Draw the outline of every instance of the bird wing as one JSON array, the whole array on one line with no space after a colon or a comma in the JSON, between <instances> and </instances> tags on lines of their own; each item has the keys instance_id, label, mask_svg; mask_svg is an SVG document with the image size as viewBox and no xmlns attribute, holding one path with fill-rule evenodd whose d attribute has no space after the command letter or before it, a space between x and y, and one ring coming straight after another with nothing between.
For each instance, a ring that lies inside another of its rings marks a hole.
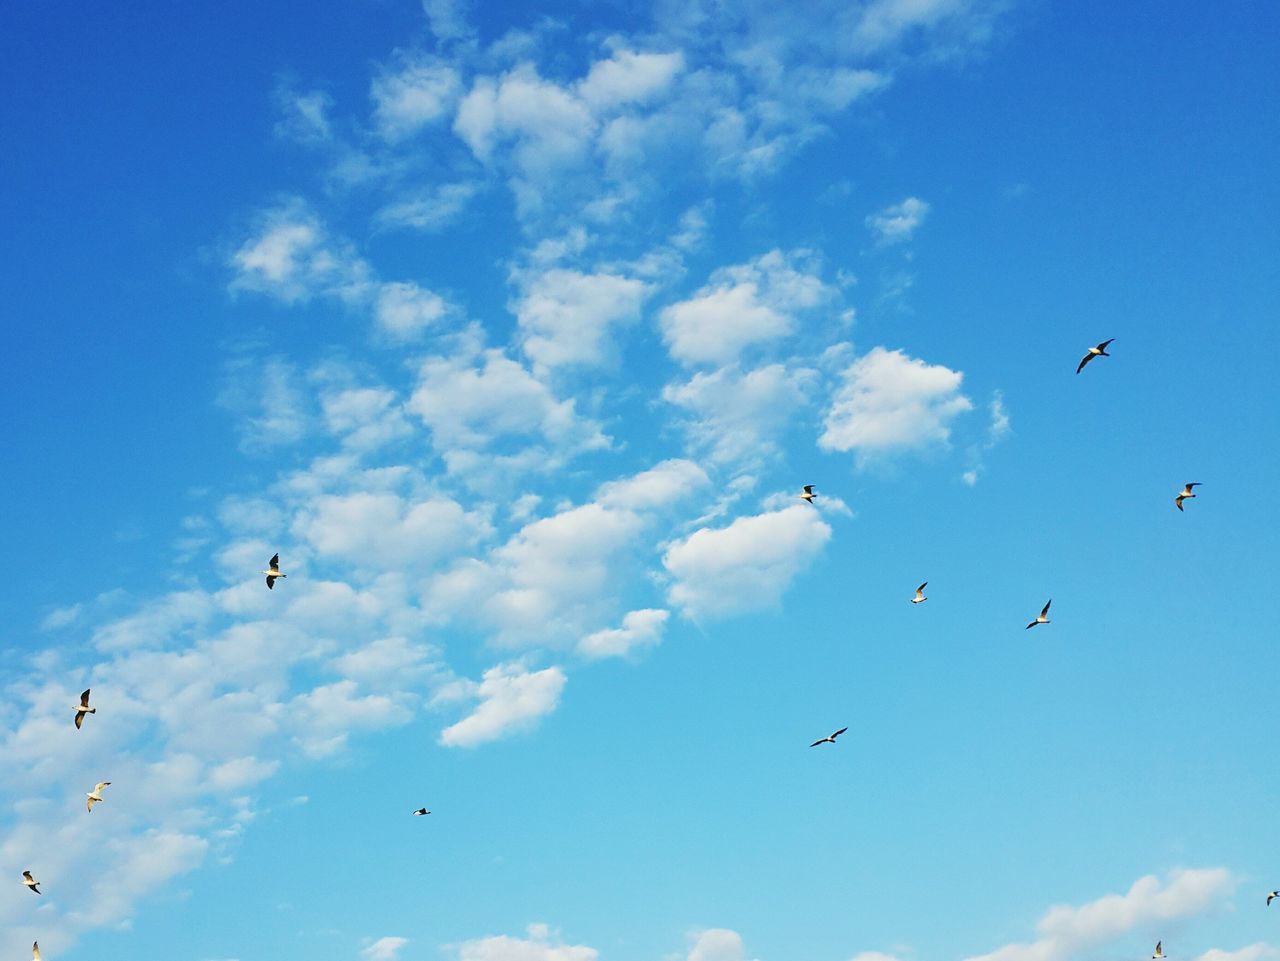
<instances>
[{"instance_id":1,"label":"bird wing","mask_svg":"<svg viewBox=\"0 0 1280 961\"><path fill-rule=\"evenodd\" d=\"M813 494L813 485L806 485L802 488L806 494Z\"/></svg>"},{"instance_id":2,"label":"bird wing","mask_svg":"<svg viewBox=\"0 0 1280 961\"><path fill-rule=\"evenodd\" d=\"M274 583L277 577L269 575L266 578L266 583L269 589L273 589Z\"/></svg>"},{"instance_id":3,"label":"bird wing","mask_svg":"<svg viewBox=\"0 0 1280 961\"><path fill-rule=\"evenodd\" d=\"M818 746L821 744L830 741L830 738L824 738L814 742L809 746L814 747Z\"/></svg>"},{"instance_id":4,"label":"bird wing","mask_svg":"<svg viewBox=\"0 0 1280 961\"><path fill-rule=\"evenodd\" d=\"M279 566L279 556L278 552L273 555L268 564L269 569L274 570L278 570Z\"/></svg>"},{"instance_id":5,"label":"bird wing","mask_svg":"<svg viewBox=\"0 0 1280 961\"><path fill-rule=\"evenodd\" d=\"M1037 623L1039 623L1038 620L1033 620L1033 621L1029 623L1026 627L1028 629L1032 628L1032 627L1036 626Z\"/></svg>"},{"instance_id":6,"label":"bird wing","mask_svg":"<svg viewBox=\"0 0 1280 961\"><path fill-rule=\"evenodd\" d=\"M1078 374L1096 355L1091 352L1085 355L1078 365L1076 373Z\"/></svg>"},{"instance_id":7,"label":"bird wing","mask_svg":"<svg viewBox=\"0 0 1280 961\"><path fill-rule=\"evenodd\" d=\"M1193 488L1197 486L1202 486L1201 482L1192 482L1186 484L1185 488L1186 492L1190 493Z\"/></svg>"},{"instance_id":8,"label":"bird wing","mask_svg":"<svg viewBox=\"0 0 1280 961\"><path fill-rule=\"evenodd\" d=\"M85 715L81 712L77 712L75 716L74 723L76 728L79 729L81 728L83 721Z\"/></svg>"},{"instance_id":9,"label":"bird wing","mask_svg":"<svg viewBox=\"0 0 1280 961\"><path fill-rule=\"evenodd\" d=\"M1184 511L1182 504L1185 495L1180 494L1175 497L1175 505L1180 511Z\"/></svg>"},{"instance_id":10,"label":"bird wing","mask_svg":"<svg viewBox=\"0 0 1280 961\"><path fill-rule=\"evenodd\" d=\"M924 582L917 588L916 593L918 594L922 593L924 588L926 587L928 582Z\"/></svg>"},{"instance_id":11,"label":"bird wing","mask_svg":"<svg viewBox=\"0 0 1280 961\"><path fill-rule=\"evenodd\" d=\"M29 870L24 870L22 873L23 878L28 882L37 883Z\"/></svg>"},{"instance_id":12,"label":"bird wing","mask_svg":"<svg viewBox=\"0 0 1280 961\"><path fill-rule=\"evenodd\" d=\"M41 961L41 956L40 951L38 946L38 942L33 942L33 961Z\"/></svg>"},{"instance_id":13,"label":"bird wing","mask_svg":"<svg viewBox=\"0 0 1280 961\"><path fill-rule=\"evenodd\" d=\"M1097 345L1097 350L1101 351L1105 350L1108 345L1113 342L1115 338L1111 338Z\"/></svg>"},{"instance_id":14,"label":"bird wing","mask_svg":"<svg viewBox=\"0 0 1280 961\"><path fill-rule=\"evenodd\" d=\"M831 739L834 741L838 736L844 733L848 730L848 727L845 727L835 732L831 735Z\"/></svg>"},{"instance_id":15,"label":"bird wing","mask_svg":"<svg viewBox=\"0 0 1280 961\"><path fill-rule=\"evenodd\" d=\"M1042 617L1046 616L1050 608L1052 602L1050 599L1043 608L1040 616Z\"/></svg>"},{"instance_id":16,"label":"bird wing","mask_svg":"<svg viewBox=\"0 0 1280 961\"><path fill-rule=\"evenodd\" d=\"M1163 957L1162 946L1162 942L1158 941L1155 950L1154 957Z\"/></svg>"},{"instance_id":17,"label":"bird wing","mask_svg":"<svg viewBox=\"0 0 1280 961\"><path fill-rule=\"evenodd\" d=\"M110 786L111 782L101 782L96 784L94 793L100 793L103 788Z\"/></svg>"},{"instance_id":18,"label":"bird wing","mask_svg":"<svg viewBox=\"0 0 1280 961\"><path fill-rule=\"evenodd\" d=\"M81 706L85 707L89 707L90 693L90 689L86 689L82 694L80 698L80 702Z\"/></svg>"},{"instance_id":19,"label":"bird wing","mask_svg":"<svg viewBox=\"0 0 1280 961\"><path fill-rule=\"evenodd\" d=\"M90 813L97 799L90 796L87 800L87 809Z\"/></svg>"}]
</instances>

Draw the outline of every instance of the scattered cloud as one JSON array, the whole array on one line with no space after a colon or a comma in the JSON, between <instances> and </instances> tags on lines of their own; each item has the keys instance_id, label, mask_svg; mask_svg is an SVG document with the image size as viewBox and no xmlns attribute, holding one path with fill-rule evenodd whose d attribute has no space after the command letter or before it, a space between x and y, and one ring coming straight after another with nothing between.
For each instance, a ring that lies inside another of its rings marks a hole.
<instances>
[{"instance_id":1,"label":"scattered cloud","mask_svg":"<svg viewBox=\"0 0 1280 961\"><path fill-rule=\"evenodd\" d=\"M579 642L577 649L581 655L590 659L627 656L636 649L659 644L669 615L668 611L660 609L644 609L629 612L625 616L621 627L601 630L588 635Z\"/></svg>"},{"instance_id":2,"label":"scattered cloud","mask_svg":"<svg viewBox=\"0 0 1280 961\"><path fill-rule=\"evenodd\" d=\"M440 736L440 744L452 747L472 747L532 728L542 717L552 712L557 706L567 678L560 668L552 667L537 671L527 671L518 662L497 665L485 671L482 680L474 686L472 693L480 702L467 717L444 730Z\"/></svg>"},{"instance_id":3,"label":"scattered cloud","mask_svg":"<svg viewBox=\"0 0 1280 961\"><path fill-rule=\"evenodd\" d=\"M407 938L392 936L385 936L378 939L361 950L361 957L373 961L396 961L402 948L409 943Z\"/></svg>"},{"instance_id":4,"label":"scattered cloud","mask_svg":"<svg viewBox=\"0 0 1280 961\"><path fill-rule=\"evenodd\" d=\"M457 70L447 62L433 57L424 57L399 64L395 68L373 79L370 95L375 104L374 120L382 136L393 141L411 136L427 125L446 119L451 113L461 91L461 79Z\"/></svg>"},{"instance_id":5,"label":"scattered cloud","mask_svg":"<svg viewBox=\"0 0 1280 961\"><path fill-rule=\"evenodd\" d=\"M650 286L639 280L604 271L590 274L557 268L533 274L524 284L514 307L523 337L522 350L540 368L554 368L569 365L597 365L606 359L614 340L610 335L615 325L635 323L639 319L641 306Z\"/></svg>"},{"instance_id":6,"label":"scattered cloud","mask_svg":"<svg viewBox=\"0 0 1280 961\"><path fill-rule=\"evenodd\" d=\"M908 197L898 204L892 205L877 213L867 217L865 222L880 245L885 246L909 241L917 228L922 224L929 212L930 204L916 197Z\"/></svg>"},{"instance_id":7,"label":"scattered cloud","mask_svg":"<svg viewBox=\"0 0 1280 961\"><path fill-rule=\"evenodd\" d=\"M456 961L595 961L599 956L598 951L587 946L566 944L544 924L534 924L527 929L528 937L523 939L509 936L495 936L464 942L456 947Z\"/></svg>"},{"instance_id":8,"label":"scattered cloud","mask_svg":"<svg viewBox=\"0 0 1280 961\"><path fill-rule=\"evenodd\" d=\"M686 961L748 961L743 941L740 935L733 930L715 928L698 931L690 935L691 948Z\"/></svg>"}]
</instances>

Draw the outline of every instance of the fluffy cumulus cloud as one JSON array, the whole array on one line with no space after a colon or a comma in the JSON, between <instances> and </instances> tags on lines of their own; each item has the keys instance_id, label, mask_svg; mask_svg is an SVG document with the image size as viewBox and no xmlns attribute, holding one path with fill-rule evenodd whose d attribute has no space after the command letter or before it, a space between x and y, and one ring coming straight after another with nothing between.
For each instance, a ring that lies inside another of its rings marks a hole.
<instances>
[{"instance_id":1,"label":"fluffy cumulus cloud","mask_svg":"<svg viewBox=\"0 0 1280 961\"><path fill-rule=\"evenodd\" d=\"M1194 961L1266 961L1280 957L1280 948L1266 943L1259 942L1234 950L1212 949L1200 955Z\"/></svg>"},{"instance_id":2,"label":"fluffy cumulus cloud","mask_svg":"<svg viewBox=\"0 0 1280 961\"><path fill-rule=\"evenodd\" d=\"M641 304L649 289L647 283L606 271L589 274L567 269L557 268L535 274L525 286L515 306L518 322L524 334L522 349L536 365L547 368L569 365L596 365L609 354L612 330L616 325L633 323L639 319Z\"/></svg>"},{"instance_id":3,"label":"fluffy cumulus cloud","mask_svg":"<svg viewBox=\"0 0 1280 961\"><path fill-rule=\"evenodd\" d=\"M372 83L371 96L375 104L375 121L383 136L393 140L410 136L428 124L445 119L450 113L460 93L461 81L457 70L448 63L432 58L423 59L400 64L399 68L377 77Z\"/></svg>"},{"instance_id":4,"label":"fluffy cumulus cloud","mask_svg":"<svg viewBox=\"0 0 1280 961\"><path fill-rule=\"evenodd\" d=\"M1063 905L1051 908L1036 925L1037 937L1034 941L1007 945L989 953L967 959L971 961L1061 961L1108 944L1131 932L1168 922L1192 917L1223 904L1236 885L1235 878L1224 868L1178 870L1163 881L1150 875L1139 878L1125 894L1111 894L1077 907Z\"/></svg>"},{"instance_id":5,"label":"fluffy cumulus cloud","mask_svg":"<svg viewBox=\"0 0 1280 961\"><path fill-rule=\"evenodd\" d=\"M600 952L587 946L566 944L544 924L529 925L526 938L518 938L504 935L483 938L464 942L456 947L456 961L596 961Z\"/></svg>"},{"instance_id":6,"label":"fluffy cumulus cloud","mask_svg":"<svg viewBox=\"0 0 1280 961\"><path fill-rule=\"evenodd\" d=\"M790 334L795 328L798 313L818 306L830 300L835 292L822 281L808 251L785 253L776 249L753 261L714 272L708 283L691 297L663 309L660 319L664 339L673 358L687 365L734 363L749 346L775 341Z\"/></svg>"},{"instance_id":7,"label":"fluffy cumulus cloud","mask_svg":"<svg viewBox=\"0 0 1280 961\"><path fill-rule=\"evenodd\" d=\"M928 203L913 196L867 217L866 225L880 245L891 245L909 240L928 214L930 207Z\"/></svg>"},{"instance_id":8,"label":"fluffy cumulus cloud","mask_svg":"<svg viewBox=\"0 0 1280 961\"><path fill-rule=\"evenodd\" d=\"M950 424L959 415L974 408L972 402L960 392L963 374L940 365L932 365L898 351L877 347L855 361L844 370L824 419L824 429L817 443L826 450L855 452L861 457L944 444L950 439Z\"/></svg>"},{"instance_id":9,"label":"fluffy cumulus cloud","mask_svg":"<svg viewBox=\"0 0 1280 961\"><path fill-rule=\"evenodd\" d=\"M349 243L331 236L319 217L305 204L295 201L266 211L260 217L256 230L229 258L235 274L231 289L263 293L287 303L295 303L319 295L328 295L354 304L368 295L371 269Z\"/></svg>"},{"instance_id":10,"label":"fluffy cumulus cloud","mask_svg":"<svg viewBox=\"0 0 1280 961\"><path fill-rule=\"evenodd\" d=\"M692 944L686 961L748 961L743 941L738 933L730 929L713 928L699 931L689 936Z\"/></svg>"},{"instance_id":11,"label":"fluffy cumulus cloud","mask_svg":"<svg viewBox=\"0 0 1280 961\"><path fill-rule=\"evenodd\" d=\"M645 609L628 612L625 616L621 627L601 630L593 633L582 639L578 645L578 652L589 659L629 655L635 649L656 645L660 642L663 630L669 617L669 612L661 609Z\"/></svg>"},{"instance_id":12,"label":"fluffy cumulus cloud","mask_svg":"<svg viewBox=\"0 0 1280 961\"><path fill-rule=\"evenodd\" d=\"M725 528L702 528L668 547L662 562L672 581L668 591L668 601L692 619L720 617L775 606L794 578L813 561L833 534L830 526L807 503L736 519Z\"/></svg>"},{"instance_id":13,"label":"fluffy cumulus cloud","mask_svg":"<svg viewBox=\"0 0 1280 961\"><path fill-rule=\"evenodd\" d=\"M449 314L449 305L442 297L411 282L394 282L381 285L378 290L375 312L376 321L383 330L400 339L411 339L438 322Z\"/></svg>"},{"instance_id":14,"label":"fluffy cumulus cloud","mask_svg":"<svg viewBox=\"0 0 1280 961\"><path fill-rule=\"evenodd\" d=\"M556 709L567 679L562 669L554 667L536 671L525 670L518 662L498 665L486 671L481 681L470 687L468 693L477 698L479 702L467 717L445 729L440 736L440 743L445 746L472 747L516 732L531 729L539 719Z\"/></svg>"}]
</instances>

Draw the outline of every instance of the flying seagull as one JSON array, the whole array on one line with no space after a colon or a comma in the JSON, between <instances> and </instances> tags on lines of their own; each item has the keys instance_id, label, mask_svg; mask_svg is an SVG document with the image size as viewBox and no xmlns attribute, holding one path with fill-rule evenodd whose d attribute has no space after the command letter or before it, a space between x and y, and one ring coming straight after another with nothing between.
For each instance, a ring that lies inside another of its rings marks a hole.
<instances>
[{"instance_id":1,"label":"flying seagull","mask_svg":"<svg viewBox=\"0 0 1280 961\"><path fill-rule=\"evenodd\" d=\"M1197 495L1193 494L1193 488L1197 486L1203 486L1198 482L1190 482L1185 484L1184 488L1175 498L1175 505L1180 511L1184 511L1183 504L1184 500L1190 498L1194 499Z\"/></svg>"},{"instance_id":2,"label":"flying seagull","mask_svg":"<svg viewBox=\"0 0 1280 961\"><path fill-rule=\"evenodd\" d=\"M266 575L266 583L269 589L273 589L274 583L277 578L283 578L288 576L280 572L279 567L279 553L277 553L270 559L268 567L270 569L260 572Z\"/></svg>"},{"instance_id":3,"label":"flying seagull","mask_svg":"<svg viewBox=\"0 0 1280 961\"><path fill-rule=\"evenodd\" d=\"M101 790L112 783L110 782L99 782L95 787L92 793L87 794L87 808L90 813L95 803L105 800L101 795Z\"/></svg>"},{"instance_id":4,"label":"flying seagull","mask_svg":"<svg viewBox=\"0 0 1280 961\"><path fill-rule=\"evenodd\" d=\"M431 811L424 807L414 811L413 814L415 816L421 816L428 815L432 813Z\"/></svg>"},{"instance_id":5,"label":"flying seagull","mask_svg":"<svg viewBox=\"0 0 1280 961\"><path fill-rule=\"evenodd\" d=\"M1052 601L1050 599L1045 605L1037 618L1027 625L1027 630L1039 624L1046 624L1050 622L1047 616Z\"/></svg>"},{"instance_id":6,"label":"flying seagull","mask_svg":"<svg viewBox=\"0 0 1280 961\"><path fill-rule=\"evenodd\" d=\"M928 582L924 582L916 589L914 597L909 600L913 604L918 604L927 600L927 597L923 594L923 590L927 585Z\"/></svg>"},{"instance_id":7,"label":"flying seagull","mask_svg":"<svg viewBox=\"0 0 1280 961\"><path fill-rule=\"evenodd\" d=\"M86 689L80 696L80 702L76 709L74 724L77 729L81 728L85 714L95 714L97 709L89 706L90 693L90 689Z\"/></svg>"},{"instance_id":8,"label":"flying seagull","mask_svg":"<svg viewBox=\"0 0 1280 961\"><path fill-rule=\"evenodd\" d=\"M812 504L813 500L817 496L814 492L814 485L805 485L803 488L803 494L798 495L801 499L805 499L808 503Z\"/></svg>"},{"instance_id":9,"label":"flying seagull","mask_svg":"<svg viewBox=\"0 0 1280 961\"><path fill-rule=\"evenodd\" d=\"M1158 941L1153 955L1152 956L1153 961L1157 961L1157 959L1162 959L1166 957L1162 950L1162 942Z\"/></svg>"},{"instance_id":10,"label":"flying seagull","mask_svg":"<svg viewBox=\"0 0 1280 961\"><path fill-rule=\"evenodd\" d=\"M24 884L31 890L37 894L41 894L38 887L40 882L34 879L29 869L21 873L24 879Z\"/></svg>"},{"instance_id":11,"label":"flying seagull","mask_svg":"<svg viewBox=\"0 0 1280 961\"><path fill-rule=\"evenodd\" d=\"M1076 373L1080 373L1088 363L1098 356L1112 356L1106 352L1106 348L1116 338L1111 338L1089 349L1078 365Z\"/></svg>"},{"instance_id":12,"label":"flying seagull","mask_svg":"<svg viewBox=\"0 0 1280 961\"><path fill-rule=\"evenodd\" d=\"M844 727L830 735L811 744L811 747L815 747L821 744L828 743L834 744L836 742L836 738L847 731L849 727Z\"/></svg>"},{"instance_id":13,"label":"flying seagull","mask_svg":"<svg viewBox=\"0 0 1280 961\"><path fill-rule=\"evenodd\" d=\"M1280 897L1280 890L1270 892L1267 896L1266 900L1266 904L1268 907L1274 898Z\"/></svg>"}]
</instances>

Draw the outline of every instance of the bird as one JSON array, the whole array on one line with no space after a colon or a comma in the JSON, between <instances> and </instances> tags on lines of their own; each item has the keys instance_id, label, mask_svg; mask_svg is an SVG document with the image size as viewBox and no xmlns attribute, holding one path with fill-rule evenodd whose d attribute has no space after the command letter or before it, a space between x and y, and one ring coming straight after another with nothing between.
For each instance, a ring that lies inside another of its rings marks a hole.
<instances>
[{"instance_id":1,"label":"bird","mask_svg":"<svg viewBox=\"0 0 1280 961\"><path fill-rule=\"evenodd\" d=\"M849 727L845 727L826 737L814 742L809 746L815 747L821 744L828 743L834 744L836 742L836 738L847 731Z\"/></svg>"},{"instance_id":2,"label":"bird","mask_svg":"<svg viewBox=\"0 0 1280 961\"><path fill-rule=\"evenodd\" d=\"M1267 895L1266 904L1268 907L1274 898L1280 897L1280 890L1274 890Z\"/></svg>"},{"instance_id":3,"label":"bird","mask_svg":"<svg viewBox=\"0 0 1280 961\"><path fill-rule=\"evenodd\" d=\"M1184 500L1190 498L1194 499L1197 495L1192 492L1193 488L1197 486L1203 486L1198 482L1190 482L1185 484L1184 488L1175 498L1175 505L1180 511L1184 511L1183 504Z\"/></svg>"},{"instance_id":4,"label":"bird","mask_svg":"<svg viewBox=\"0 0 1280 961\"><path fill-rule=\"evenodd\" d=\"M428 815L432 813L431 811L424 807L414 811L413 814L415 816L421 816Z\"/></svg>"},{"instance_id":5,"label":"bird","mask_svg":"<svg viewBox=\"0 0 1280 961\"><path fill-rule=\"evenodd\" d=\"M112 783L110 782L99 782L95 787L92 793L87 794L87 808L90 813L95 803L105 800L101 795L101 790Z\"/></svg>"},{"instance_id":6,"label":"bird","mask_svg":"<svg viewBox=\"0 0 1280 961\"><path fill-rule=\"evenodd\" d=\"M278 578L288 577L279 571L279 553L275 553L269 562L268 567L270 569L260 572L266 575L266 583L269 589L273 589L275 580Z\"/></svg>"},{"instance_id":7,"label":"bird","mask_svg":"<svg viewBox=\"0 0 1280 961\"><path fill-rule=\"evenodd\" d=\"M1079 374L1088 363L1098 356L1112 356L1106 352L1107 346L1114 341L1115 338L1111 338L1089 349L1078 365L1076 373Z\"/></svg>"},{"instance_id":8,"label":"bird","mask_svg":"<svg viewBox=\"0 0 1280 961\"><path fill-rule=\"evenodd\" d=\"M1162 950L1162 942L1158 941L1153 955L1152 956L1153 961L1157 959L1162 959L1166 957Z\"/></svg>"},{"instance_id":9,"label":"bird","mask_svg":"<svg viewBox=\"0 0 1280 961\"><path fill-rule=\"evenodd\" d=\"M77 729L81 728L85 714L95 714L97 709L89 706L90 693L90 689L86 689L80 696L80 703L76 708L76 712L74 722Z\"/></svg>"},{"instance_id":10,"label":"bird","mask_svg":"<svg viewBox=\"0 0 1280 961\"><path fill-rule=\"evenodd\" d=\"M1047 616L1052 601L1050 599L1045 605L1037 618L1027 625L1027 630L1039 624L1046 624L1050 622Z\"/></svg>"},{"instance_id":11,"label":"bird","mask_svg":"<svg viewBox=\"0 0 1280 961\"><path fill-rule=\"evenodd\" d=\"M33 942L33 961L41 961L41 956L38 944L38 940L37 942Z\"/></svg>"},{"instance_id":12,"label":"bird","mask_svg":"<svg viewBox=\"0 0 1280 961\"><path fill-rule=\"evenodd\" d=\"M927 585L928 582L924 582L916 589L914 597L909 600L913 604L918 604L927 600L927 597L923 594L923 590Z\"/></svg>"},{"instance_id":13,"label":"bird","mask_svg":"<svg viewBox=\"0 0 1280 961\"><path fill-rule=\"evenodd\" d=\"M813 500L817 495L813 492L814 485L805 485L803 488L803 494L798 495L801 499L805 499L808 503L812 504Z\"/></svg>"},{"instance_id":14,"label":"bird","mask_svg":"<svg viewBox=\"0 0 1280 961\"><path fill-rule=\"evenodd\" d=\"M32 875L30 870L25 870L21 873L24 879L24 884L31 890L37 894L42 894L37 886L42 882L37 881Z\"/></svg>"}]
</instances>

